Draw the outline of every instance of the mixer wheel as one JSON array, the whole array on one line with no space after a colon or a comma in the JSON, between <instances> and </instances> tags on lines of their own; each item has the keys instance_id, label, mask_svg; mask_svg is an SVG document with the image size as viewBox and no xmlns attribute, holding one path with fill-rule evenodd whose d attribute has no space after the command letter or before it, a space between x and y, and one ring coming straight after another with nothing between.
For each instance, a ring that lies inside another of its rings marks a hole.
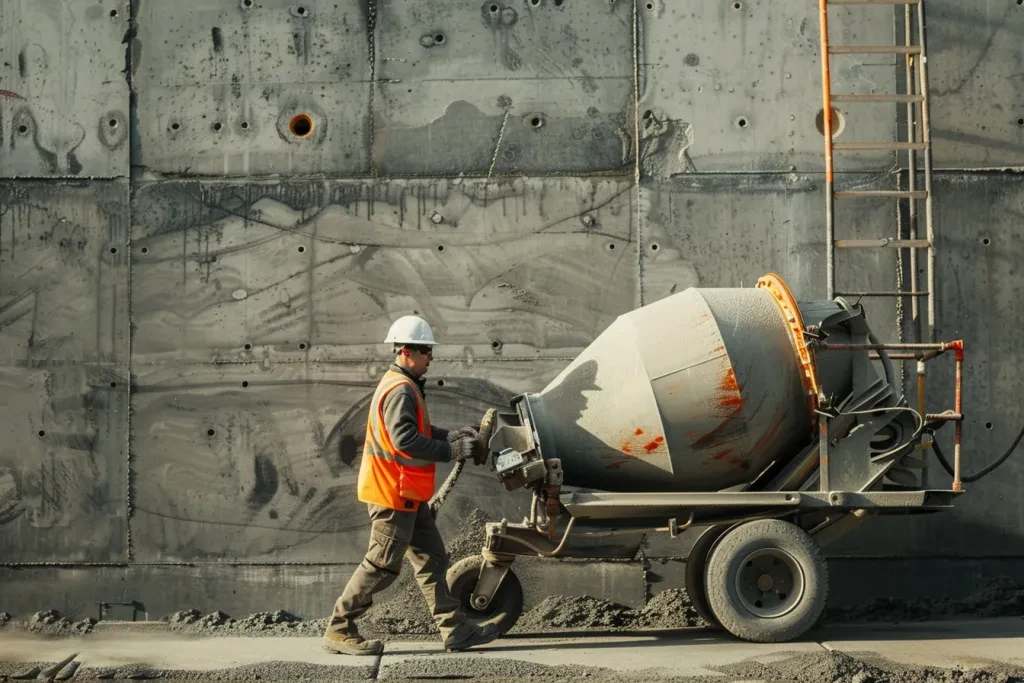
<instances>
[{"instance_id":1,"label":"mixer wheel","mask_svg":"<svg viewBox=\"0 0 1024 683\"><path fill-rule=\"evenodd\" d=\"M446 576L451 595L459 602L468 622L480 625L495 625L499 633L503 635L513 627L522 614L524 599L521 583L511 569L507 571L490 603L482 611L471 605L471 597L478 580L480 569L484 561L483 557L476 555L464 559L449 568Z\"/></svg>"},{"instance_id":2,"label":"mixer wheel","mask_svg":"<svg viewBox=\"0 0 1024 683\"><path fill-rule=\"evenodd\" d=\"M748 522L733 528L721 538L709 557L705 576L709 605L723 627L737 637L754 642L784 642L800 637L815 625L824 609L828 590L828 575L827 566L819 546L807 532L792 523L770 519Z\"/></svg>"},{"instance_id":3,"label":"mixer wheel","mask_svg":"<svg viewBox=\"0 0 1024 683\"><path fill-rule=\"evenodd\" d=\"M685 588L692 606L700 618L709 624L711 628L720 629L721 625L711 609L708 599L705 578L707 563L711 552L715 544L728 529L728 525L719 525L705 529L694 544L690 551L685 564Z\"/></svg>"}]
</instances>

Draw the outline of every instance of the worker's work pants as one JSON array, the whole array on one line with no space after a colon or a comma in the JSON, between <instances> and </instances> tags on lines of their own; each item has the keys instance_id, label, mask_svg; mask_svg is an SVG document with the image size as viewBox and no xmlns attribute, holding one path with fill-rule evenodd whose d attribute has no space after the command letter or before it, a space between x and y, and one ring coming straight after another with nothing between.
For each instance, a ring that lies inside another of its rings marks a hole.
<instances>
[{"instance_id":1,"label":"worker's work pants","mask_svg":"<svg viewBox=\"0 0 1024 683\"><path fill-rule=\"evenodd\" d=\"M368 505L371 522L370 542L366 555L336 602L328 630L340 634L358 634L354 621L371 607L374 595L384 590L394 582L400 572L403 556L408 557L428 607L443 637L465 620L457 601L450 595L446 580L449 559L446 549L427 504L423 503L416 512L400 511L376 505Z\"/></svg>"}]
</instances>

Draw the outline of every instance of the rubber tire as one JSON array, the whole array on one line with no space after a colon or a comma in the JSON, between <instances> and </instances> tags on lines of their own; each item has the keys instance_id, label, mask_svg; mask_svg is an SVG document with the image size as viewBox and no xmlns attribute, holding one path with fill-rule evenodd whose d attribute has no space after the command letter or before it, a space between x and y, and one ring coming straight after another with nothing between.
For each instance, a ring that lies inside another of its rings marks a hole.
<instances>
[{"instance_id":1,"label":"rubber tire","mask_svg":"<svg viewBox=\"0 0 1024 683\"><path fill-rule=\"evenodd\" d=\"M719 630L722 626L712 611L709 603L705 580L706 567L711 552L715 544L728 529L727 525L720 525L707 528L698 538L691 549L685 563L685 589L692 605L699 617L709 624L709 628Z\"/></svg>"},{"instance_id":2,"label":"rubber tire","mask_svg":"<svg viewBox=\"0 0 1024 683\"><path fill-rule=\"evenodd\" d=\"M721 625L735 636L744 640L764 643L789 641L801 637L817 623L825 607L828 590L828 568L820 547L808 533L792 523L772 519L753 521L739 525L724 535L713 550L708 562L705 577L710 607ZM745 558L753 551L771 547L781 549L790 554L804 573L804 597L789 614L773 618L760 617L745 609L736 594L735 576Z\"/></svg>"},{"instance_id":3,"label":"rubber tire","mask_svg":"<svg viewBox=\"0 0 1024 683\"><path fill-rule=\"evenodd\" d=\"M468 622L478 625L495 625L500 636L507 633L515 624L523 613L524 598L521 583L511 569L505 575L494 597L483 613L470 605L470 598L478 580L480 569L484 561L482 557L478 555L465 558L449 568L446 577L451 595L459 602Z\"/></svg>"}]
</instances>

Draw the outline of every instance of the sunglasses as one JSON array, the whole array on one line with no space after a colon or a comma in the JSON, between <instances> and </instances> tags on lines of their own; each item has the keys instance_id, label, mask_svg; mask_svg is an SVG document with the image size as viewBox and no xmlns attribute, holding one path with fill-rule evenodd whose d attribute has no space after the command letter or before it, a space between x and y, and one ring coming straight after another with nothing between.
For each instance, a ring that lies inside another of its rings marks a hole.
<instances>
[{"instance_id":1,"label":"sunglasses","mask_svg":"<svg viewBox=\"0 0 1024 683\"><path fill-rule=\"evenodd\" d=\"M407 345L404 347L410 350L416 351L423 355L428 356L432 356L432 346Z\"/></svg>"}]
</instances>

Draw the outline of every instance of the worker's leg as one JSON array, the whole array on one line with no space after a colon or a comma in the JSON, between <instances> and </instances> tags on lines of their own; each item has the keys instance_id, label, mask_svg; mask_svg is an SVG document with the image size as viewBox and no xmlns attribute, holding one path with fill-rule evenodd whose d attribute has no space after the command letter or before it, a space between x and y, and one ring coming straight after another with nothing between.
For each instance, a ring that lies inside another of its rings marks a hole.
<instances>
[{"instance_id":1,"label":"worker's leg","mask_svg":"<svg viewBox=\"0 0 1024 683\"><path fill-rule=\"evenodd\" d=\"M341 641L347 637L359 640L355 620L361 616L372 606L373 595L382 591L392 584L399 574L403 557L413 536L416 519L415 513L397 511L370 504L371 529L368 550L336 603L327 630L326 638L332 641Z\"/></svg>"},{"instance_id":2,"label":"worker's leg","mask_svg":"<svg viewBox=\"0 0 1024 683\"><path fill-rule=\"evenodd\" d=\"M414 569L417 581L440 631L445 648L449 650L462 650L494 640L498 636L494 626L480 627L467 621L458 601L449 591L446 579L449 557L428 505L423 504L418 511L413 536L407 554Z\"/></svg>"},{"instance_id":3,"label":"worker's leg","mask_svg":"<svg viewBox=\"0 0 1024 683\"><path fill-rule=\"evenodd\" d=\"M465 621L458 602L450 594L446 579L449 562L449 556L428 505L423 503L416 514L414 529L407 553L408 558L413 567L416 578L428 606L444 640L460 624Z\"/></svg>"}]
</instances>

